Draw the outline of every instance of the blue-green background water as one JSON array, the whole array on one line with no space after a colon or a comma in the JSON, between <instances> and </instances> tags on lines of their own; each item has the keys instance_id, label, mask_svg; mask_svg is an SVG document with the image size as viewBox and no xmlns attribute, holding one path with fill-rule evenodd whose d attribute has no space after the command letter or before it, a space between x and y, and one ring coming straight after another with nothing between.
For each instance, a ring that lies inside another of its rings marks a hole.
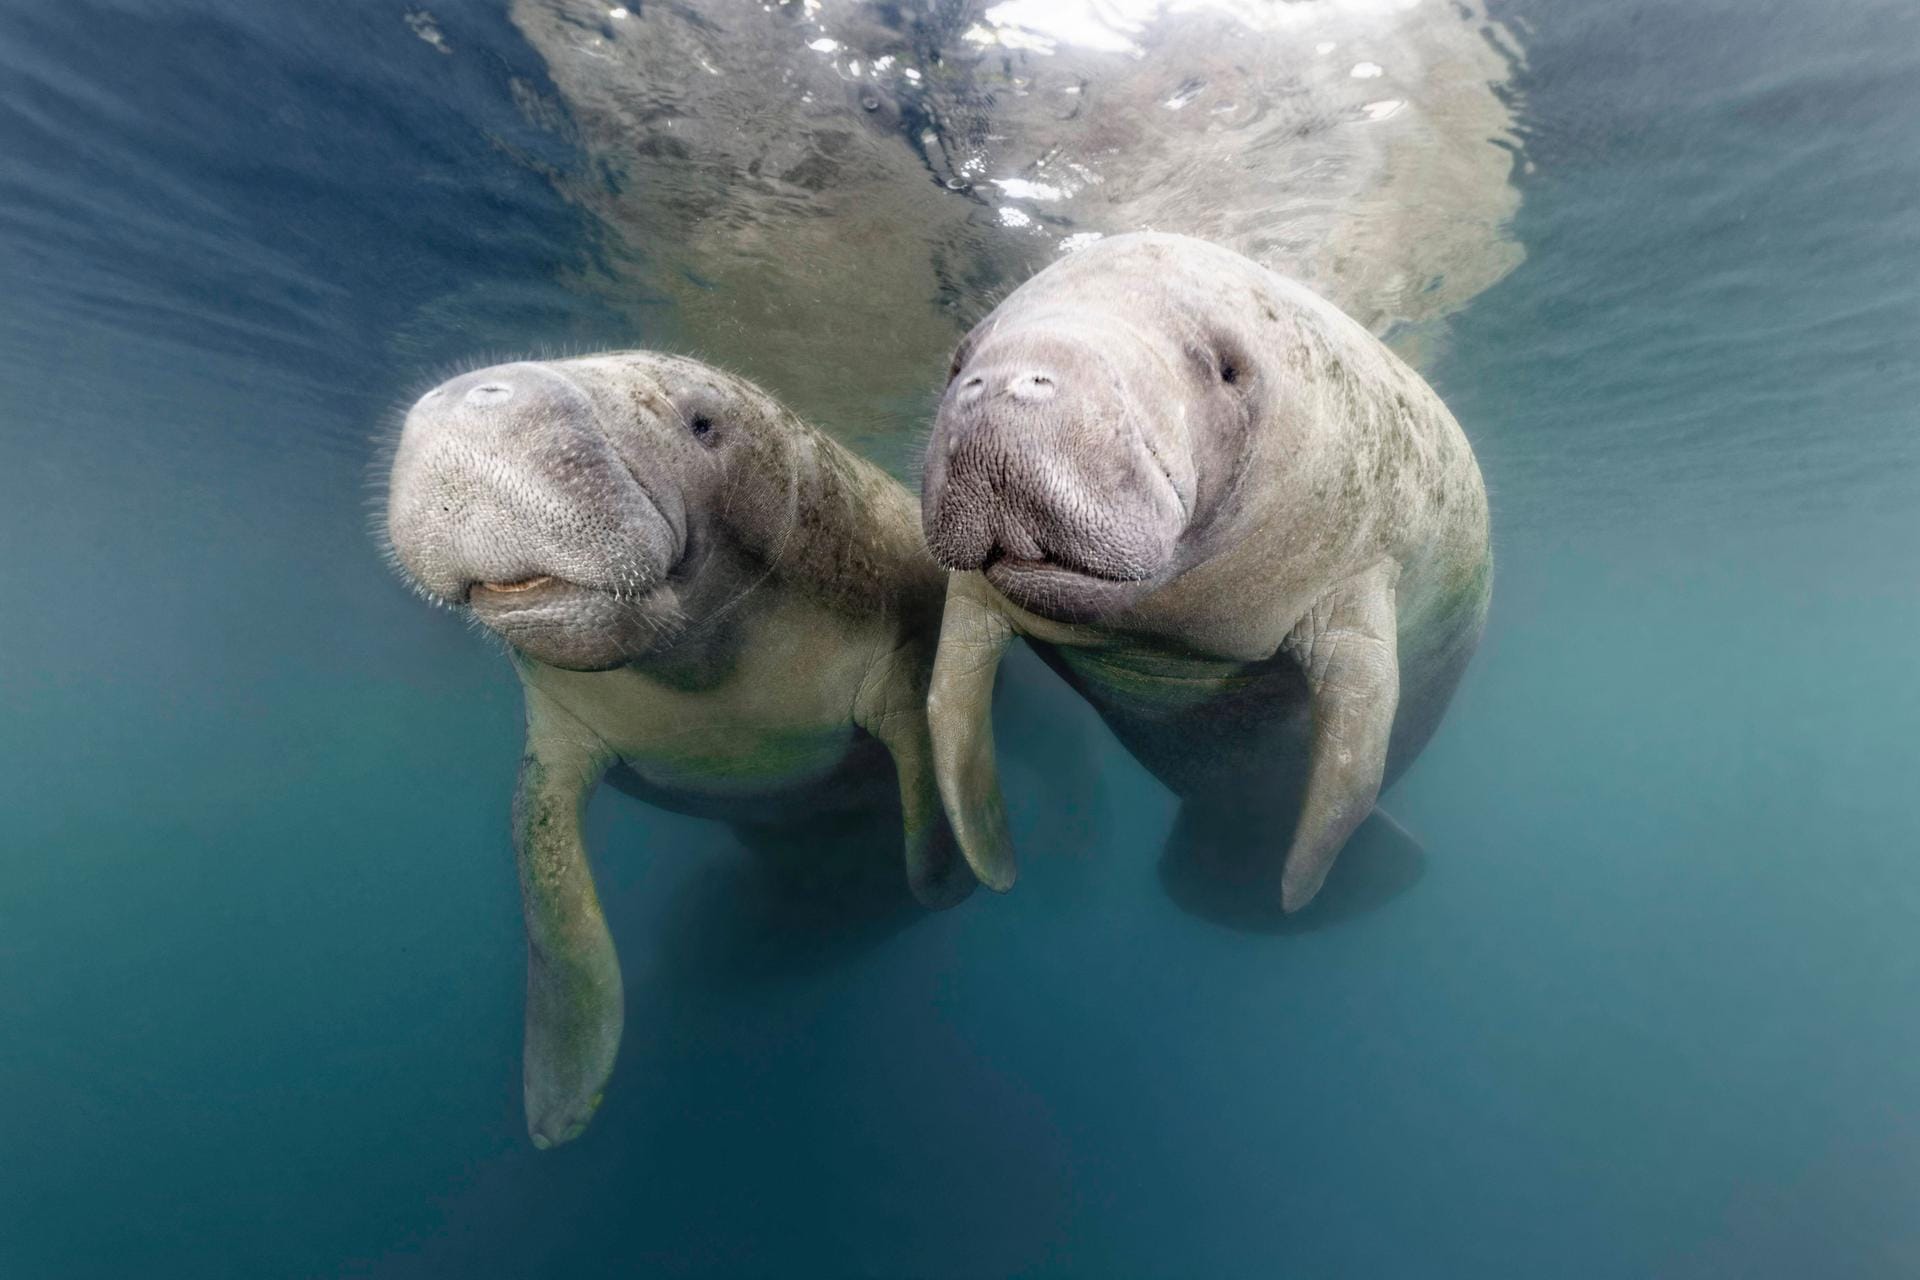
<instances>
[{"instance_id":1,"label":"blue-green background water","mask_svg":"<svg viewBox=\"0 0 1920 1280\"><path fill-rule=\"evenodd\" d=\"M1440 738L1387 803L1427 848L1424 875L1385 905L1291 937L1243 935L1180 913L1153 874L1171 801L1030 663L1010 694L1047 708L1061 769L1009 773L1015 819L1064 853L1027 858L1019 890L839 951L742 926L737 851L725 831L602 794L589 815L603 889L629 980L628 1036L607 1104L582 1142L542 1154L524 1141L518 1081L522 939L504 823L520 728L517 691L498 655L389 577L366 530L372 443L384 416L450 365L545 344L582 348L653 341L566 283L594 270L598 236L541 172L581 166L570 141L515 109L508 77L542 83L542 63L492 6L437 11L456 58L412 37L398 5L26 3L0 10L0 1200L0 1276L1193 1275L1909 1276L1920 1273L1920 674L1920 90L1920 11L1894 0L1767 4L1515 0L1498 11L1524 33L1522 267L1460 317L1434 380L1474 439L1494 498L1501 574L1485 649Z\"/></svg>"}]
</instances>

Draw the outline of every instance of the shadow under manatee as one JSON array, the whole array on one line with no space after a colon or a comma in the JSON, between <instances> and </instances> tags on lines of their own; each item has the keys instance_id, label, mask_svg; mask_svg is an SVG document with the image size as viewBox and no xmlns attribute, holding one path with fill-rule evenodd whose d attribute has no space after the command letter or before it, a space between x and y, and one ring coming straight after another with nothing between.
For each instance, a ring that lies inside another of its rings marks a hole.
<instances>
[{"instance_id":1,"label":"shadow under manatee","mask_svg":"<svg viewBox=\"0 0 1920 1280\"><path fill-rule=\"evenodd\" d=\"M729 824L739 847L694 869L680 884L653 944L657 972L681 985L710 991L754 986L802 975L857 959L931 913L912 898L904 874L901 813L895 802L852 814L834 814L787 825Z\"/></svg>"},{"instance_id":2,"label":"shadow under manatee","mask_svg":"<svg viewBox=\"0 0 1920 1280\"><path fill-rule=\"evenodd\" d=\"M1376 809L1356 830L1333 865L1317 897L1302 911L1290 916L1281 911L1280 876L1285 833L1276 844L1272 825L1257 828L1250 823L1232 830L1195 822L1185 807L1166 845L1158 870L1162 884L1171 899L1189 914L1228 928L1250 933L1296 935L1333 927L1382 908L1412 888L1426 873L1426 854L1418 842L1386 813Z\"/></svg>"},{"instance_id":3,"label":"shadow under manatee","mask_svg":"<svg viewBox=\"0 0 1920 1280\"><path fill-rule=\"evenodd\" d=\"M901 816L890 773L866 809L784 824L729 823L739 847L696 868L685 877L653 938L656 971L684 987L712 992L765 985L856 962L905 930L936 915L913 899L905 880ZM1099 840L1094 821L1099 726L1091 710L1029 653L1005 664L995 698L996 733L1004 766L1018 776L1044 778L1044 804L1020 806L1018 837L1025 846L1054 855L1087 855ZM621 791L654 803L645 786L616 769L608 782ZM978 888L958 911L994 896Z\"/></svg>"}]
</instances>

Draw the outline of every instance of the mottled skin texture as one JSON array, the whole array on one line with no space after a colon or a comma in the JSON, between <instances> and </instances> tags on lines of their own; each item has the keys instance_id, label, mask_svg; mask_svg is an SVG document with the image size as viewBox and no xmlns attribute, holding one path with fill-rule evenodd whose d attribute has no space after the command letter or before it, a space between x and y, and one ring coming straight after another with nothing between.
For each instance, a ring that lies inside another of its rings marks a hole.
<instances>
[{"instance_id":1,"label":"mottled skin texture","mask_svg":"<svg viewBox=\"0 0 1920 1280\"><path fill-rule=\"evenodd\" d=\"M1482 632L1492 582L1487 510L1480 474L1464 434L1431 389L1372 335L1307 289L1223 248L1179 236L1147 234L1112 238L1060 260L1015 291L961 343L929 447L923 498L924 528L936 558L953 569L930 705L942 798L977 874L990 888L1009 888L1015 872L995 786L989 704L994 668L1012 635L1022 635L1097 708L1126 746L1184 800L1176 842L1270 840L1281 903L1290 912L1310 902L1346 839L1435 730Z\"/></svg>"},{"instance_id":2,"label":"mottled skin texture","mask_svg":"<svg viewBox=\"0 0 1920 1280\"><path fill-rule=\"evenodd\" d=\"M729 821L748 838L895 806L905 824L906 882L927 906L956 903L974 884L940 810L924 707L946 577L925 553L910 496L896 481L838 446L749 383L691 360L640 351L500 366L461 376L428 393L409 411L392 467L387 528L398 564L425 595L470 613L507 642L526 694L527 736L513 819L529 948L525 1076L528 1131L540 1147L576 1137L598 1103L619 1043L623 1015L620 970L596 895L580 826L586 797L610 768L621 786L664 808Z\"/></svg>"}]
</instances>

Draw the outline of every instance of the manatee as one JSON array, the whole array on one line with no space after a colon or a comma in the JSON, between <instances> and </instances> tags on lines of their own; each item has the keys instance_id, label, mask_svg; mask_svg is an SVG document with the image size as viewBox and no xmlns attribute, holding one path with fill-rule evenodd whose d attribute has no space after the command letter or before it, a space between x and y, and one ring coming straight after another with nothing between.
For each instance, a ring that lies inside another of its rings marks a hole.
<instances>
[{"instance_id":1,"label":"manatee","mask_svg":"<svg viewBox=\"0 0 1920 1280\"><path fill-rule=\"evenodd\" d=\"M1169 850L1247 845L1269 850L1272 893L1289 913L1311 902L1343 844L1433 734L1481 635L1493 580L1485 492L1470 444L1437 395L1375 336L1310 290L1220 246L1171 234L1135 234L1103 241L1057 261L1013 292L959 344L927 451L921 504L927 544L952 574L929 704L937 777L949 817L981 883L1005 891L1016 874L995 780L990 697L996 664L1017 633L1096 708L1124 745L1183 801Z\"/></svg>"},{"instance_id":2,"label":"manatee","mask_svg":"<svg viewBox=\"0 0 1920 1280\"><path fill-rule=\"evenodd\" d=\"M428 391L407 413L392 462L386 526L397 567L428 599L465 612L505 642L524 689L527 732L512 818L529 950L523 1081L529 1134L541 1148L576 1137L599 1102L623 1030L622 981L582 840L586 796L610 768L625 788L666 809L725 820L752 846L797 823L832 832L890 805L904 824L905 882L927 907L952 905L974 884L938 804L925 704L946 580L922 543L911 495L896 480L837 445L752 384L688 358L632 350L569 360L505 364L468 373Z\"/></svg>"}]
</instances>

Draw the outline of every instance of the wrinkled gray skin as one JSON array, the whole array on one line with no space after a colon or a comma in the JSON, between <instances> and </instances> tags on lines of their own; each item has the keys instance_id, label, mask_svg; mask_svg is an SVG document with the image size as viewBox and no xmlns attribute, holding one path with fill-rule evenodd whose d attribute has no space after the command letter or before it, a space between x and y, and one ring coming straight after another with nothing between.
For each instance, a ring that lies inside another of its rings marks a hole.
<instances>
[{"instance_id":1,"label":"wrinkled gray skin","mask_svg":"<svg viewBox=\"0 0 1920 1280\"><path fill-rule=\"evenodd\" d=\"M509 364L465 374L427 393L408 412L392 466L387 528L398 564L424 595L470 614L508 643L525 691L528 735L513 816L529 950L524 1093L530 1136L542 1148L577 1136L599 1102L622 1033L622 981L581 838L586 796L609 768L624 767L623 786L667 809L727 820L749 837L794 822L822 823L896 802L904 817L907 882L927 906L956 903L974 884L940 811L924 709L946 577L923 548L910 495L895 480L836 445L752 385L695 361L639 351L570 360Z\"/></svg>"},{"instance_id":2,"label":"wrinkled gray skin","mask_svg":"<svg viewBox=\"0 0 1920 1280\"><path fill-rule=\"evenodd\" d=\"M927 453L922 516L929 546L952 575L930 702L937 775L949 816L982 883L1004 891L1015 875L995 782L989 704L994 668L1012 635L1021 634L1098 709L1126 746L1184 801L1175 841L1271 839L1282 908L1293 912L1311 901L1348 836L1434 732L1481 634L1492 582L1487 509L1481 478L1466 437L1430 388L1365 329L1303 287L1221 247L1183 237L1143 233L1107 240L1058 261L1014 292L960 344Z\"/></svg>"}]
</instances>

